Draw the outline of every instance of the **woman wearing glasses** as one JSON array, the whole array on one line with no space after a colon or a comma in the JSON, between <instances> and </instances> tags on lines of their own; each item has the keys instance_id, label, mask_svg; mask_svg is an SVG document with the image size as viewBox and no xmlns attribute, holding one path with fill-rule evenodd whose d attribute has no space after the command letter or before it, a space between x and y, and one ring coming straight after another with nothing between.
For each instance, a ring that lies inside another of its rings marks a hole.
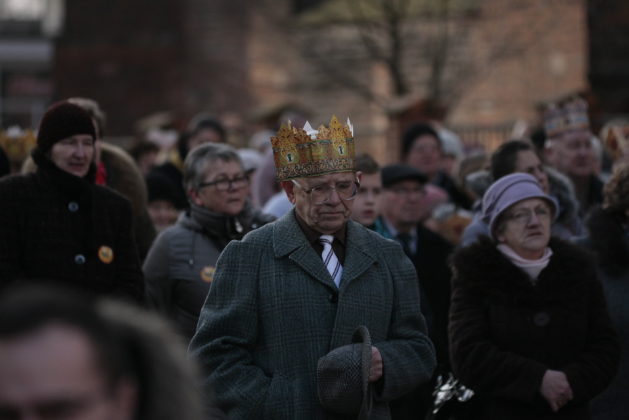
<instances>
[{"instance_id":1,"label":"woman wearing glasses","mask_svg":"<svg viewBox=\"0 0 629 420\"><path fill-rule=\"evenodd\" d=\"M550 237L551 223L557 211L555 200L544 193L533 176L517 172L499 179L486 192L483 203L484 216L488 222L491 239L485 236L475 244L459 250L453 257L454 276L449 328L451 357L454 372L463 384L475 391L475 403L470 408L471 419L590 419L589 401L609 384L616 371L619 358L619 344L610 322L595 267L587 253L573 245Z\"/></svg>"},{"instance_id":2,"label":"woman wearing glasses","mask_svg":"<svg viewBox=\"0 0 629 420\"><path fill-rule=\"evenodd\" d=\"M216 262L223 248L233 239L240 239L248 232L272 220L271 216L265 215L255 209L248 203L249 181L237 152L231 147L224 144L206 143L191 150L184 163L183 183L190 203L190 209L181 215L176 224L162 232L153 245L143 266L149 304L168 317L172 319L185 339L189 341L195 331L198 317L213 278Z\"/></svg>"}]
</instances>

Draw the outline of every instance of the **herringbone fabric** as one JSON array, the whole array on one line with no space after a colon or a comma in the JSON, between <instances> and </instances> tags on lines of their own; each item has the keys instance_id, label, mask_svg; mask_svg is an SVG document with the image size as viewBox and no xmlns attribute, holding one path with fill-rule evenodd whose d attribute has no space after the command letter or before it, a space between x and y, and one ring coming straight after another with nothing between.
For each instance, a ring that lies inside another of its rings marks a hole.
<instances>
[{"instance_id":1,"label":"herringbone fabric","mask_svg":"<svg viewBox=\"0 0 629 420\"><path fill-rule=\"evenodd\" d=\"M400 397L431 378L435 363L434 349L426 334L425 324L420 312L417 279L414 268L397 243L386 239L354 222L348 222L343 280L339 288L335 286L321 259L301 230L292 211L282 218L247 234L242 241L231 241L219 258L214 279L200 316L197 331L190 344L190 353L201 366L208 394L213 392L219 406L231 419L318 420L356 419L325 410L317 400L316 369L319 358L350 341L356 326L364 325L369 329L373 345L380 351L384 364L384 375L377 391L370 420L387 420L391 418L387 401Z\"/></svg>"},{"instance_id":2,"label":"herringbone fabric","mask_svg":"<svg viewBox=\"0 0 629 420\"><path fill-rule=\"evenodd\" d=\"M319 241L323 246L322 258L325 265L333 280L337 287L339 287L342 275L343 269L341 264L333 250L332 245L334 238L332 235L322 235L319 239Z\"/></svg>"}]
</instances>

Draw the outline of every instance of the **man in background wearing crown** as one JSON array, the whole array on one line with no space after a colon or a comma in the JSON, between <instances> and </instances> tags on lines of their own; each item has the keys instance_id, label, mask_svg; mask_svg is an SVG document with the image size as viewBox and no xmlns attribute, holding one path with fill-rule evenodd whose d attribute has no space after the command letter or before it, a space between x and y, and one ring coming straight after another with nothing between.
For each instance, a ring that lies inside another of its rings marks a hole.
<instances>
[{"instance_id":1,"label":"man in background wearing crown","mask_svg":"<svg viewBox=\"0 0 629 420\"><path fill-rule=\"evenodd\" d=\"M352 406L349 396L333 402L342 411L333 411L318 398L323 390L317 380L318 360L333 350L350 343L354 330L362 324L371 333L371 358L364 386L372 391L346 390L350 394L358 392L373 405L369 415L360 418L390 419L388 402L405 394L430 379L435 365L434 347L427 337L425 322L421 314L415 269L399 246L349 219L361 174L354 171L354 144L351 124L343 125L333 116L330 126L313 130L308 123L303 130L286 124L272 140L278 180L295 208L279 220L250 233L240 241L232 241L220 257L212 286L203 308L189 352L198 359L204 372L206 385L214 390L219 406L233 419L299 419L356 418L361 406Z\"/></svg>"},{"instance_id":2,"label":"man in background wearing crown","mask_svg":"<svg viewBox=\"0 0 629 420\"><path fill-rule=\"evenodd\" d=\"M575 188L575 192L580 205L580 214L583 218L592 206L602 202L602 193L603 183L598 177L595 172L596 161L593 148L593 135L590 130L587 103L581 98L572 98L565 101L548 105L544 112L544 126L547 138L545 146L545 155L547 163L566 175L570 178Z\"/></svg>"}]
</instances>

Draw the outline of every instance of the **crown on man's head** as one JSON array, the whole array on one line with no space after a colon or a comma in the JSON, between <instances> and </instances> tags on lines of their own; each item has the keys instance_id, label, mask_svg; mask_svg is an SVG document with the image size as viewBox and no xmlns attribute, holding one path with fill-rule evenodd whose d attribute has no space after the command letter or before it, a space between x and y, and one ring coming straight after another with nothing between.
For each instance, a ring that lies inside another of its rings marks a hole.
<instances>
[{"instance_id":1,"label":"crown on man's head","mask_svg":"<svg viewBox=\"0 0 629 420\"><path fill-rule=\"evenodd\" d=\"M554 102L547 105L544 111L544 126L546 134L548 138L553 138L565 132L573 130L585 130L589 129L588 105L586 101L579 97L573 97L561 102Z\"/></svg>"},{"instance_id":2,"label":"crown on man's head","mask_svg":"<svg viewBox=\"0 0 629 420\"><path fill-rule=\"evenodd\" d=\"M308 177L322 175L330 173L353 171L355 153L353 137L353 128L348 118L346 125L341 124L335 116L333 116L328 127L322 125L315 131L308 122L301 128L295 127L289 122L281 126L276 136L270 137L273 150L277 176L278 181L282 181L300 177Z\"/></svg>"}]
</instances>

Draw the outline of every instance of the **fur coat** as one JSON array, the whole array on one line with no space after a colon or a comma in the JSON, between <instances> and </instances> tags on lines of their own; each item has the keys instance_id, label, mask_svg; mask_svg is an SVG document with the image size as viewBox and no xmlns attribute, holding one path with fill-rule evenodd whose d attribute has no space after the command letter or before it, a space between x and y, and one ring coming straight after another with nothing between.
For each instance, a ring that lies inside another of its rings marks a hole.
<instances>
[{"instance_id":1,"label":"fur coat","mask_svg":"<svg viewBox=\"0 0 629 420\"><path fill-rule=\"evenodd\" d=\"M618 339L609 318L601 286L591 257L579 247L554 238L549 244L553 254L547 267L543 269L535 283L496 248L496 244L486 237L482 237L479 243L459 250L452 259L454 272L449 331L453 370L461 382L476 392L475 402L470 408L475 410L474 419L590 419L589 401L607 387L616 372L620 353ZM544 374L548 368L565 372L575 398L556 413L552 412L548 404L539 392Z\"/></svg>"}]
</instances>

